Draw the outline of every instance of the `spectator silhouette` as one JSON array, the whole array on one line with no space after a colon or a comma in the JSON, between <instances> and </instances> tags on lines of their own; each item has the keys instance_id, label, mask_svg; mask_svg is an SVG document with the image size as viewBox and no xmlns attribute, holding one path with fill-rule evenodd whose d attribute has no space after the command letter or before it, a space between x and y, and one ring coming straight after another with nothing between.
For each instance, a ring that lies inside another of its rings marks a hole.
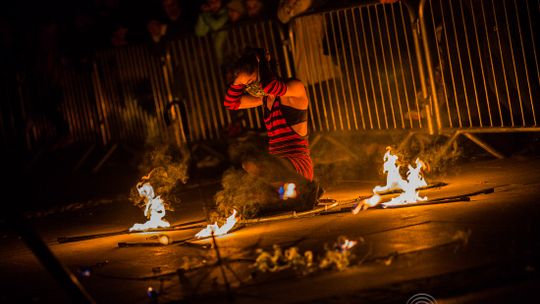
<instances>
[{"instance_id":1,"label":"spectator silhouette","mask_svg":"<svg viewBox=\"0 0 540 304\"><path fill-rule=\"evenodd\" d=\"M208 35L212 35L212 40L218 65L221 65L223 61L223 53L222 51L224 43L227 37L227 32L222 30L227 23L228 19L227 9L221 4L223 4L221 0L207 0L206 3L201 6L201 11L195 25L195 32L196 36L201 37Z\"/></svg>"},{"instance_id":2,"label":"spectator silhouette","mask_svg":"<svg viewBox=\"0 0 540 304\"><path fill-rule=\"evenodd\" d=\"M191 32L190 24L184 16L184 11L178 0L161 0L161 17L150 20L147 24L147 29L151 35L152 41L157 42L164 40L176 39L187 33Z\"/></svg>"},{"instance_id":3,"label":"spectator silhouette","mask_svg":"<svg viewBox=\"0 0 540 304\"><path fill-rule=\"evenodd\" d=\"M241 21L245 14L246 9L242 0L231 0L227 5L226 4L229 21L231 25Z\"/></svg>"},{"instance_id":4,"label":"spectator silhouette","mask_svg":"<svg viewBox=\"0 0 540 304\"><path fill-rule=\"evenodd\" d=\"M265 3L261 0L245 0L245 5L247 13L248 18L252 18L251 19L263 17L265 16L265 12L266 8Z\"/></svg>"}]
</instances>

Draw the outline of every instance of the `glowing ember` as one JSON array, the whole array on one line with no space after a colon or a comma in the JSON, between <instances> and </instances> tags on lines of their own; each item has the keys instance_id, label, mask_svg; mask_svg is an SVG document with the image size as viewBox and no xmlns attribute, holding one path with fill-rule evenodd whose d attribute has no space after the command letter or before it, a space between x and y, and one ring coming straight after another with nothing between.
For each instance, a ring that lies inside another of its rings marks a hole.
<instances>
[{"instance_id":1,"label":"glowing ember","mask_svg":"<svg viewBox=\"0 0 540 304\"><path fill-rule=\"evenodd\" d=\"M295 198L297 195L296 189L296 185L293 183L285 183L284 185L279 188L279 191L280 197L282 200L286 200L290 198Z\"/></svg>"},{"instance_id":2,"label":"glowing ember","mask_svg":"<svg viewBox=\"0 0 540 304\"><path fill-rule=\"evenodd\" d=\"M387 174L386 186L376 186L373 190L373 194L370 198L366 199L353 210L353 214L357 214L365 206L372 207L378 204L381 199L380 193L387 191L398 190L403 190L402 194L388 202L382 204L383 207L414 203L421 201L427 200L427 197L420 197L417 189L427 185L421 173L421 170L424 165L417 157L416 162L416 167L409 165L408 167L407 180L405 180L401 177L400 170L400 166L397 164L398 156L392 155L389 149L384 156L384 168L383 172Z\"/></svg>"},{"instance_id":3,"label":"glowing ember","mask_svg":"<svg viewBox=\"0 0 540 304\"><path fill-rule=\"evenodd\" d=\"M341 250L348 250L355 246L357 243L357 241L345 239L340 246Z\"/></svg>"},{"instance_id":4,"label":"glowing ember","mask_svg":"<svg viewBox=\"0 0 540 304\"><path fill-rule=\"evenodd\" d=\"M142 224L136 223L128 230L133 231L140 231L150 229L171 227L167 221L162 219L166 214L165 207L163 201L159 196L155 196L153 187L147 183L143 184L138 184L137 187L140 196L144 198L146 204L145 206L144 215L149 219L146 223Z\"/></svg>"},{"instance_id":5,"label":"glowing ember","mask_svg":"<svg viewBox=\"0 0 540 304\"><path fill-rule=\"evenodd\" d=\"M227 218L226 222L220 227L215 223L211 225L207 225L207 227L198 232L195 236L197 238L201 238L210 237L213 232L214 236L218 236L226 234L232 229L238 220L236 217L237 211L233 209L233 214Z\"/></svg>"}]
</instances>

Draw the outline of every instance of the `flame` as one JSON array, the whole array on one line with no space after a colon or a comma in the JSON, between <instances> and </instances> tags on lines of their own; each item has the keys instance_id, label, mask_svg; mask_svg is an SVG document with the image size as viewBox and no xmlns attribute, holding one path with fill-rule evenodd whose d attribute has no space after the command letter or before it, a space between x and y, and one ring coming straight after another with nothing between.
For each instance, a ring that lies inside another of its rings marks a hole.
<instances>
[{"instance_id":1,"label":"flame","mask_svg":"<svg viewBox=\"0 0 540 304\"><path fill-rule=\"evenodd\" d=\"M376 186L373 190L374 194L379 193L386 191L398 189L403 189L407 182L403 180L400 173L400 166L397 164L398 156L392 155L390 149L384 154L384 159L383 172L387 174L387 182L385 186Z\"/></svg>"},{"instance_id":2,"label":"flame","mask_svg":"<svg viewBox=\"0 0 540 304\"><path fill-rule=\"evenodd\" d=\"M166 213L165 207L162 200L159 196L155 196L154 190L152 186L148 183L136 185L140 196L145 198L146 204L144 214L149 219L146 223L142 224L137 223L132 226L128 231L140 231L149 229L162 228L166 228L171 226L167 221L163 219Z\"/></svg>"},{"instance_id":3,"label":"flame","mask_svg":"<svg viewBox=\"0 0 540 304\"><path fill-rule=\"evenodd\" d=\"M280 187L278 191L282 200L286 200L290 198L295 198L297 195L296 189L296 185L293 183L285 183L284 185Z\"/></svg>"},{"instance_id":4,"label":"flame","mask_svg":"<svg viewBox=\"0 0 540 304\"><path fill-rule=\"evenodd\" d=\"M228 217L225 223L220 227L215 223L211 225L207 225L207 227L198 232L195 236L197 238L202 238L209 237L213 234L215 235L213 236L218 236L226 234L232 229L238 220L236 217L237 211L235 210L234 209L232 215Z\"/></svg>"},{"instance_id":5,"label":"flame","mask_svg":"<svg viewBox=\"0 0 540 304\"><path fill-rule=\"evenodd\" d=\"M397 164L398 156L392 154L389 149L384 156L383 172L387 174L386 186L377 186L373 188L373 194L370 198L366 199L351 212L356 215L365 206L372 207L378 204L381 199L380 193L393 190L403 190L402 194L388 202L382 204L383 207L395 206L395 205L415 203L419 201L423 201L427 200L427 197L420 197L419 193L416 189L427 185L421 173L421 169L426 166L418 157L415 161L416 165L415 167L408 165L407 180L405 180L401 177L400 170L400 166Z\"/></svg>"},{"instance_id":6,"label":"flame","mask_svg":"<svg viewBox=\"0 0 540 304\"><path fill-rule=\"evenodd\" d=\"M421 170L424 165L417 157L416 162L416 168L410 165L408 166L407 181L402 187L403 193L397 197L394 198L390 201L382 204L383 207L395 206L395 205L415 203L419 201L423 201L427 200L427 197L420 197L419 193L416 189L423 187L428 185L421 174Z\"/></svg>"}]
</instances>

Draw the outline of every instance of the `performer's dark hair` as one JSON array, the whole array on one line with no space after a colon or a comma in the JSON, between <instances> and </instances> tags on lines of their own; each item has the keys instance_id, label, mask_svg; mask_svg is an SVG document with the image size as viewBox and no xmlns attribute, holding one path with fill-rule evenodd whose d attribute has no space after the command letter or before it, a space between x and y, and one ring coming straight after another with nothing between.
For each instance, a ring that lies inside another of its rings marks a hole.
<instances>
[{"instance_id":1,"label":"performer's dark hair","mask_svg":"<svg viewBox=\"0 0 540 304\"><path fill-rule=\"evenodd\" d=\"M263 86L267 84L272 80L277 78L277 75L275 71L275 63L273 59L267 60L267 51L263 48L259 48L247 47L238 59L233 68L234 76L241 72L251 74L255 72L259 69L260 79Z\"/></svg>"}]
</instances>

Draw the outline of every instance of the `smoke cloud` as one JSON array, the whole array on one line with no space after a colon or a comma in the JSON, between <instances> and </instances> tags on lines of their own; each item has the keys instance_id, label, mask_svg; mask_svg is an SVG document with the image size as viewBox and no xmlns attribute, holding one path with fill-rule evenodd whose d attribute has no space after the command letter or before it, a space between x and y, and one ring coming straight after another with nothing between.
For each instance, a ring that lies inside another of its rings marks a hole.
<instances>
[{"instance_id":1,"label":"smoke cloud","mask_svg":"<svg viewBox=\"0 0 540 304\"><path fill-rule=\"evenodd\" d=\"M144 182L149 183L154 189L155 196L159 196L163 199L166 210L174 210L174 206L180 203L180 198L177 193L179 183L186 183L189 177L188 173L190 158L188 150L184 147L180 148L174 144L164 143L150 145L154 147L144 154L142 161L138 167L141 177L139 182ZM130 191L130 200L139 207L144 208L145 202L141 200L135 184Z\"/></svg>"}]
</instances>

